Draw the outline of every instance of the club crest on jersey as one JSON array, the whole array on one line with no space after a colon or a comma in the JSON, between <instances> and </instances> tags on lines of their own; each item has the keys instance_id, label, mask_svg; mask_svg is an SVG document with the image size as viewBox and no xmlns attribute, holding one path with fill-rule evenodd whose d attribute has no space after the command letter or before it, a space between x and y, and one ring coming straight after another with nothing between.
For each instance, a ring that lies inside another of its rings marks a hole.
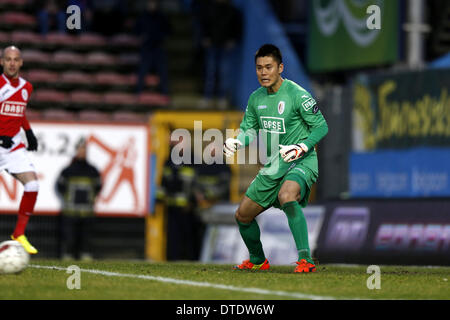
<instances>
[{"instance_id":1,"label":"club crest on jersey","mask_svg":"<svg viewBox=\"0 0 450 320\"><path fill-rule=\"evenodd\" d=\"M285 108L285 103L284 101L280 101L278 105L278 112L280 115L284 112Z\"/></svg>"},{"instance_id":2,"label":"club crest on jersey","mask_svg":"<svg viewBox=\"0 0 450 320\"><path fill-rule=\"evenodd\" d=\"M13 116L18 117L22 117L24 113L26 105L26 103L20 102L3 102L0 108L0 114L3 115Z\"/></svg>"},{"instance_id":3,"label":"club crest on jersey","mask_svg":"<svg viewBox=\"0 0 450 320\"><path fill-rule=\"evenodd\" d=\"M28 96L28 91L26 89L22 89L21 93L22 95L23 100L26 101L28 100L29 94Z\"/></svg>"}]
</instances>

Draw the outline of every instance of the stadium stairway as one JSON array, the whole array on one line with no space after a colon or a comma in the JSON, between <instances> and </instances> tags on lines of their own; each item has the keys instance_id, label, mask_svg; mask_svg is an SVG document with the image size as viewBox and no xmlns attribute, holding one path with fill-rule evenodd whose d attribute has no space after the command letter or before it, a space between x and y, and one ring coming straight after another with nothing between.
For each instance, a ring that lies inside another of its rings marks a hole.
<instances>
[{"instance_id":1,"label":"stadium stairway","mask_svg":"<svg viewBox=\"0 0 450 320\"><path fill-rule=\"evenodd\" d=\"M196 48L194 47L192 33L192 18L184 12L179 11L170 14L170 21L172 28L172 34L166 44L169 68L169 78L171 94L171 103L173 108L178 109L198 109L201 103L202 97L202 73L203 63L200 61L195 61Z\"/></svg>"},{"instance_id":2,"label":"stadium stairway","mask_svg":"<svg viewBox=\"0 0 450 320\"><path fill-rule=\"evenodd\" d=\"M431 42L431 46L432 54L436 56L441 56L450 52L450 2L443 0L436 0L432 2L432 8L430 11L432 12L431 21L432 27L434 31L430 36Z\"/></svg>"}]
</instances>

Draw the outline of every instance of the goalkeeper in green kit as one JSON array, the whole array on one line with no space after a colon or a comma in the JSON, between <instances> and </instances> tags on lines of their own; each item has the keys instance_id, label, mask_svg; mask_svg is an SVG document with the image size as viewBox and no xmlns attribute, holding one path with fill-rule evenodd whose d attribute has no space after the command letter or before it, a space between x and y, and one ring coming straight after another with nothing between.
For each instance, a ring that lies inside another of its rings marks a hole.
<instances>
[{"instance_id":1,"label":"goalkeeper in green kit","mask_svg":"<svg viewBox=\"0 0 450 320\"><path fill-rule=\"evenodd\" d=\"M243 240L249 251L250 258L234 268L240 270L267 270L271 267L265 256L260 238L260 230L255 217L272 206L284 210L298 251L298 260L294 273L315 272L316 268L309 249L307 223L301 208L307 205L311 188L318 178L318 165L317 154L314 147L328 132L327 124L315 101L307 91L292 81L280 77L284 67L280 50L275 45L265 44L255 53L256 74L261 87L251 94L237 138L229 138L225 141L223 149L225 156L232 157L238 149L247 146L257 136L257 132L262 131L267 149L268 161L260 171L249 187L236 212L235 217Z\"/></svg>"}]
</instances>

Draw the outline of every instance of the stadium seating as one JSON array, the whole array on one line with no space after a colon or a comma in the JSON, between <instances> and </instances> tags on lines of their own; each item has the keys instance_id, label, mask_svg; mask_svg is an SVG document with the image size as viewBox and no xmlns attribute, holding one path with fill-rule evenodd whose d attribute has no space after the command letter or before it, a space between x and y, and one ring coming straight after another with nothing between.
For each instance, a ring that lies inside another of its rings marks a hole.
<instances>
[{"instance_id":1,"label":"stadium seating","mask_svg":"<svg viewBox=\"0 0 450 320\"><path fill-rule=\"evenodd\" d=\"M53 83L58 82L60 77L58 73L53 71L51 71L44 69L32 69L34 70L30 70L27 72L22 74L22 76L32 83L49 83ZM52 85L47 85L50 86Z\"/></svg>"},{"instance_id":2,"label":"stadium seating","mask_svg":"<svg viewBox=\"0 0 450 320\"><path fill-rule=\"evenodd\" d=\"M63 105L67 104L68 100L68 96L66 93L52 89L37 89L39 90L35 90L34 95L31 101L30 102L32 106L35 103L39 103L40 105L45 104L49 107L53 105Z\"/></svg>"},{"instance_id":3,"label":"stadium seating","mask_svg":"<svg viewBox=\"0 0 450 320\"><path fill-rule=\"evenodd\" d=\"M61 84L65 84L68 88L75 89L76 87L83 86L88 86L92 84L93 80L93 76L87 73L79 71L65 71L67 72L62 72L61 71L59 80Z\"/></svg>"},{"instance_id":4,"label":"stadium seating","mask_svg":"<svg viewBox=\"0 0 450 320\"><path fill-rule=\"evenodd\" d=\"M112 118L111 113L107 112L103 112L94 110L83 110L78 113L79 116L78 119L84 121L106 122L111 122Z\"/></svg>"},{"instance_id":5,"label":"stadium seating","mask_svg":"<svg viewBox=\"0 0 450 320\"><path fill-rule=\"evenodd\" d=\"M82 33L77 37L76 42L75 42L77 46L80 46L86 49L94 50L96 48L100 48L108 45L108 41L103 37L100 35L93 33Z\"/></svg>"},{"instance_id":6,"label":"stadium seating","mask_svg":"<svg viewBox=\"0 0 450 320\"><path fill-rule=\"evenodd\" d=\"M43 118L42 112L37 110L31 109L27 109L26 111L26 115L27 119L31 121L35 120L39 120Z\"/></svg>"},{"instance_id":7,"label":"stadium seating","mask_svg":"<svg viewBox=\"0 0 450 320\"><path fill-rule=\"evenodd\" d=\"M85 61L85 57L81 54L70 51L64 51L66 50L62 51L58 51L53 54L52 59L52 63L59 65L79 65L84 63Z\"/></svg>"},{"instance_id":8,"label":"stadium seating","mask_svg":"<svg viewBox=\"0 0 450 320\"><path fill-rule=\"evenodd\" d=\"M106 92L103 98L104 98L103 102L108 105L128 105L132 106L135 105L136 99L137 101L136 95L122 92Z\"/></svg>"},{"instance_id":9,"label":"stadium seating","mask_svg":"<svg viewBox=\"0 0 450 320\"><path fill-rule=\"evenodd\" d=\"M10 39L10 35L9 33L0 31L0 44L5 44L10 42L11 41Z\"/></svg>"},{"instance_id":10,"label":"stadium seating","mask_svg":"<svg viewBox=\"0 0 450 320\"><path fill-rule=\"evenodd\" d=\"M29 65L44 64L49 63L51 60L52 55L49 53L44 52L39 50L31 49L26 49L22 50L22 57L24 61L24 70Z\"/></svg>"},{"instance_id":11,"label":"stadium seating","mask_svg":"<svg viewBox=\"0 0 450 320\"><path fill-rule=\"evenodd\" d=\"M70 92L69 96L69 100L72 105L80 105L84 106L89 105L93 106L101 104L103 102L103 98L101 94L96 93L88 91L85 91L78 90ZM79 108L82 109L83 107Z\"/></svg>"},{"instance_id":12,"label":"stadium seating","mask_svg":"<svg viewBox=\"0 0 450 320\"><path fill-rule=\"evenodd\" d=\"M139 40L135 36L127 34L118 34L110 38L110 44L115 47L123 49L128 48L132 50L136 50L139 46Z\"/></svg>"},{"instance_id":13,"label":"stadium seating","mask_svg":"<svg viewBox=\"0 0 450 320\"><path fill-rule=\"evenodd\" d=\"M16 7L21 8L25 6L27 4L29 0L0 0L0 8Z\"/></svg>"},{"instance_id":14,"label":"stadium seating","mask_svg":"<svg viewBox=\"0 0 450 320\"><path fill-rule=\"evenodd\" d=\"M94 51L96 52L91 52L85 55L85 63L88 64L92 65L101 66L115 65L117 62L116 58L112 55L101 51Z\"/></svg>"},{"instance_id":15,"label":"stadium seating","mask_svg":"<svg viewBox=\"0 0 450 320\"><path fill-rule=\"evenodd\" d=\"M132 85L132 79L128 76L113 72L99 72L94 75L94 80L95 84L102 85L114 86L123 85Z\"/></svg>"},{"instance_id":16,"label":"stadium seating","mask_svg":"<svg viewBox=\"0 0 450 320\"><path fill-rule=\"evenodd\" d=\"M137 102L139 105L146 106L163 106L168 105L170 101L168 97L164 95L156 93L141 93L137 98Z\"/></svg>"},{"instance_id":17,"label":"stadium seating","mask_svg":"<svg viewBox=\"0 0 450 320\"><path fill-rule=\"evenodd\" d=\"M128 111L116 111L112 113L112 120L115 122L125 122L138 123L136 122L145 123L145 125L148 121L148 117L144 116L144 118L141 113L132 112Z\"/></svg>"},{"instance_id":18,"label":"stadium seating","mask_svg":"<svg viewBox=\"0 0 450 320\"><path fill-rule=\"evenodd\" d=\"M18 28L23 29L34 29L37 23L36 18L32 15L18 11L8 11L0 14L0 29L7 30L13 30Z\"/></svg>"},{"instance_id":19,"label":"stadium seating","mask_svg":"<svg viewBox=\"0 0 450 320\"><path fill-rule=\"evenodd\" d=\"M123 32L109 37L90 32L66 33L51 31L45 35L39 34L37 16L30 11L30 0L0 0L0 48L10 45L16 45L21 49L24 61L21 76L33 83L34 92L30 101L30 110L36 111L32 117L54 118L61 119L69 117L63 112L98 111L107 110L120 113L113 117L119 121L136 121L140 119L132 113L147 112L156 108L166 108L171 100L158 92L159 77L152 74L146 75L144 92L139 95L135 93L138 78L137 73L140 60L139 54L140 44L139 38L129 32ZM62 112L54 112L60 108Z\"/></svg>"},{"instance_id":20,"label":"stadium seating","mask_svg":"<svg viewBox=\"0 0 450 320\"><path fill-rule=\"evenodd\" d=\"M50 108L52 109L46 109L41 112L41 118L45 120L50 120L55 121L53 120L69 121L73 121L73 119L76 119L76 114L73 112L63 109L56 109ZM28 109L27 111L27 117L28 115Z\"/></svg>"},{"instance_id":21,"label":"stadium seating","mask_svg":"<svg viewBox=\"0 0 450 320\"><path fill-rule=\"evenodd\" d=\"M43 42L43 37L35 32L18 30L19 31L14 31L11 33L9 41L19 46L24 45L31 47L33 47L37 46Z\"/></svg>"}]
</instances>

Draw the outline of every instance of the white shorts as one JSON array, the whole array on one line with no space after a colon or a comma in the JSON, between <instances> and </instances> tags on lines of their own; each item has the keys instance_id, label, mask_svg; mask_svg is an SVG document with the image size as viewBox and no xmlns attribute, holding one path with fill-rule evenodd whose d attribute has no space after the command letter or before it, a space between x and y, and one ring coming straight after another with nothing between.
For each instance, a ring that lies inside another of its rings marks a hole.
<instances>
[{"instance_id":1,"label":"white shorts","mask_svg":"<svg viewBox=\"0 0 450 320\"><path fill-rule=\"evenodd\" d=\"M34 166L29 159L26 153L26 148L21 148L12 152L4 153L0 154L0 172L4 170L8 171L8 173L15 174L27 172L34 172L36 171Z\"/></svg>"}]
</instances>

